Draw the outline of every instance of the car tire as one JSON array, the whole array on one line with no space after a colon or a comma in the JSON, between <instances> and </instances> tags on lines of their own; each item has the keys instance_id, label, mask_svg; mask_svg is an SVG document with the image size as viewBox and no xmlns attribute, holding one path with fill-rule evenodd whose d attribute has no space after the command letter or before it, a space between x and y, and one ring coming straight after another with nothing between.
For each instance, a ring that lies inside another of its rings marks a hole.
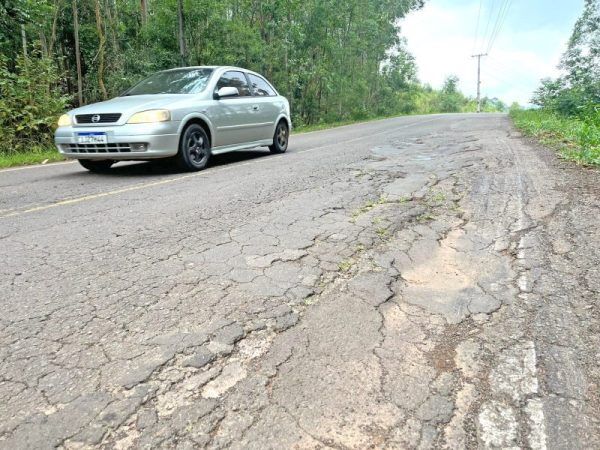
<instances>
[{"instance_id":1,"label":"car tire","mask_svg":"<svg viewBox=\"0 0 600 450\"><path fill-rule=\"evenodd\" d=\"M186 171L199 171L206 167L211 156L211 145L210 140L204 128L198 124L190 124L183 132L181 136L178 152L176 156L176 162L179 168Z\"/></svg>"},{"instance_id":2,"label":"car tire","mask_svg":"<svg viewBox=\"0 0 600 450\"><path fill-rule=\"evenodd\" d=\"M80 165L91 172L98 173L105 173L109 171L111 167L115 162L111 160L91 160L79 159L78 161Z\"/></svg>"},{"instance_id":3,"label":"car tire","mask_svg":"<svg viewBox=\"0 0 600 450\"><path fill-rule=\"evenodd\" d=\"M285 120L281 120L277 125L273 138L273 144L269 148L271 153L278 154L285 153L287 150L289 142L289 128Z\"/></svg>"}]
</instances>

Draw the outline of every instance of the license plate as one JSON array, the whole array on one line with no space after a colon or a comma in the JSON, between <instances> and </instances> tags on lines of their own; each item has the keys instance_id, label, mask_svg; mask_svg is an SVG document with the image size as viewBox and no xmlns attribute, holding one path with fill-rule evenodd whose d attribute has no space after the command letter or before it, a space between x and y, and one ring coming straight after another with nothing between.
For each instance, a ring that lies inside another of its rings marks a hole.
<instances>
[{"instance_id":1,"label":"license plate","mask_svg":"<svg viewBox=\"0 0 600 450\"><path fill-rule=\"evenodd\" d=\"M77 138L79 144L107 144L107 134L100 132L90 132L88 133L78 133Z\"/></svg>"}]
</instances>

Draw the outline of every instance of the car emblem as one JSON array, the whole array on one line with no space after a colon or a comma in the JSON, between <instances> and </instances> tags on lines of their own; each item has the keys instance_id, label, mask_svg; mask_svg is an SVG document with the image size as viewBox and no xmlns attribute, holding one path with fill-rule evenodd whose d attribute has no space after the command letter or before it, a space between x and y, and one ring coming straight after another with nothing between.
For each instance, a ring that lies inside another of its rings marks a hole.
<instances>
[{"instance_id":1,"label":"car emblem","mask_svg":"<svg viewBox=\"0 0 600 450\"><path fill-rule=\"evenodd\" d=\"M99 114L98 116L97 114L92 116L91 120L93 123L97 123L99 122L101 118Z\"/></svg>"}]
</instances>

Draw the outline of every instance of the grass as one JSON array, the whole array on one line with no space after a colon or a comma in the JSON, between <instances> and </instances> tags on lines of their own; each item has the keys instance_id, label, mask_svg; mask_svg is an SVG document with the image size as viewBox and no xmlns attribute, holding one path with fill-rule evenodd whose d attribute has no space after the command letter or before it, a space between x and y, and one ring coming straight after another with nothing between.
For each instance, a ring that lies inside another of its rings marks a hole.
<instances>
[{"instance_id":1,"label":"grass","mask_svg":"<svg viewBox=\"0 0 600 450\"><path fill-rule=\"evenodd\" d=\"M0 169L17 166L37 164L48 162L62 161L64 159L56 149L50 149L38 148L28 152L0 152Z\"/></svg>"},{"instance_id":2,"label":"grass","mask_svg":"<svg viewBox=\"0 0 600 450\"><path fill-rule=\"evenodd\" d=\"M535 138L545 145L557 150L564 158L583 165L592 166L600 166L600 113L585 120L560 116L553 112L540 110L511 111L511 116L517 128L521 130L524 134Z\"/></svg>"}]
</instances>

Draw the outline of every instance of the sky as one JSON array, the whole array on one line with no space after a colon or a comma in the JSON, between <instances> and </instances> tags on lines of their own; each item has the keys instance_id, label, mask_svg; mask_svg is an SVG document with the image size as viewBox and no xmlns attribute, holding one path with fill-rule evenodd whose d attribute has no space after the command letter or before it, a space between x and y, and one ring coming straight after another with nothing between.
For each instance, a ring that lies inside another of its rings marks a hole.
<instances>
[{"instance_id":1,"label":"sky","mask_svg":"<svg viewBox=\"0 0 600 450\"><path fill-rule=\"evenodd\" d=\"M583 11L584 0L426 0L424 8L410 14L400 23L402 36L406 37L408 50L416 57L420 80L437 88L441 87L445 78L452 73L460 78L460 88L465 94L475 97L477 85L477 60L470 55L486 52L489 46L490 37L500 11L509 2L506 18L487 57L482 58L482 95L499 98L509 104L516 101L524 106L529 104L532 93L539 85L540 78L555 77L560 73L557 66L569 40L574 24Z\"/></svg>"}]
</instances>

